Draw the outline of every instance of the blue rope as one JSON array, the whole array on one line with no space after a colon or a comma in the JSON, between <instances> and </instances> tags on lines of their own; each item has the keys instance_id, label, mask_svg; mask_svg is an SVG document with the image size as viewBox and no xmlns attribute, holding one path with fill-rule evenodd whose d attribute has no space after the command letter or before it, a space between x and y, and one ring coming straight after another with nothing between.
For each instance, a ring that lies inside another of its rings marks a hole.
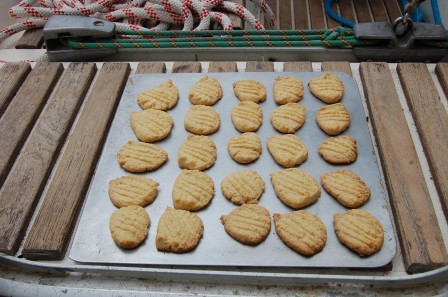
<instances>
[{"instance_id":1,"label":"blue rope","mask_svg":"<svg viewBox=\"0 0 448 297\"><path fill-rule=\"evenodd\" d=\"M442 23L442 22L438 5L438 1L436 0L431 0L431 3L433 14L435 24L441 25Z\"/></svg>"},{"instance_id":2,"label":"blue rope","mask_svg":"<svg viewBox=\"0 0 448 297\"><path fill-rule=\"evenodd\" d=\"M352 28L354 27L355 23L346 19L343 18L337 14L332 10L331 6L334 1L335 0L327 0L325 3L325 10L328 16L329 16L337 22L347 27Z\"/></svg>"}]
</instances>

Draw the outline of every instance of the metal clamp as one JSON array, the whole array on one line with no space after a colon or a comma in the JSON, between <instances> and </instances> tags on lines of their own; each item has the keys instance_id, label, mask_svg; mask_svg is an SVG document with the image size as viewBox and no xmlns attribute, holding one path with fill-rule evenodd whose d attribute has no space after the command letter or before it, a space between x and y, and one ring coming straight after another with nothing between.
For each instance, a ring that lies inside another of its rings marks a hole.
<instances>
[{"instance_id":1,"label":"metal clamp","mask_svg":"<svg viewBox=\"0 0 448 297\"><path fill-rule=\"evenodd\" d=\"M67 39L100 38L112 38L115 34L115 24L98 18L79 16L55 15L50 18L43 30L44 38L48 55L50 61L100 61L105 58L110 56L116 54L116 49L74 49L67 45Z\"/></svg>"},{"instance_id":2,"label":"metal clamp","mask_svg":"<svg viewBox=\"0 0 448 297\"><path fill-rule=\"evenodd\" d=\"M444 26L427 23L412 22L409 17L406 23L411 24L403 34L396 34L396 25L386 22L361 23L354 25L354 31L356 38L370 40L383 40L385 45L354 47L354 53L357 58L362 61L369 60L376 60L388 62L406 61L421 62L436 62L448 55L448 49L431 47L422 45L417 41L443 41L448 40L448 34Z\"/></svg>"}]
</instances>

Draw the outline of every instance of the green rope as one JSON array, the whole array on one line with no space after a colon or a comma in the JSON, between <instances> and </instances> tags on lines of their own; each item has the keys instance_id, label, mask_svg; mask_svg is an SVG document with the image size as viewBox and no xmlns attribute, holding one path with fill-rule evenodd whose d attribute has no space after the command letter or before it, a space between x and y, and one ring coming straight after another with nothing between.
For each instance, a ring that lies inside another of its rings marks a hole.
<instances>
[{"instance_id":1,"label":"green rope","mask_svg":"<svg viewBox=\"0 0 448 297\"><path fill-rule=\"evenodd\" d=\"M355 37L353 30L341 27L329 30L268 30L264 31L252 30L246 30L226 31L222 30L206 31L161 31L157 32L124 30L120 31L121 35L114 39L95 39L83 41L68 40L68 45L76 49L120 48L199 48L210 47L214 48L245 47L304 47L315 46L335 48L359 46L377 44L382 41L368 40L360 40Z\"/></svg>"}]
</instances>

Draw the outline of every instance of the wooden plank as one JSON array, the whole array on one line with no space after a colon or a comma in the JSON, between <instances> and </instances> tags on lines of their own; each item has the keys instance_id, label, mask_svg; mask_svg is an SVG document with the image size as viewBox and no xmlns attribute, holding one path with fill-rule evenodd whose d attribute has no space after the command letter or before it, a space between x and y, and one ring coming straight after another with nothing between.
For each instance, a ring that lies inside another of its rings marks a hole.
<instances>
[{"instance_id":1,"label":"wooden plank","mask_svg":"<svg viewBox=\"0 0 448 297\"><path fill-rule=\"evenodd\" d=\"M395 0L397 1L384 1L385 7L386 5L386 10L390 20L392 22L403 15L403 10L400 2L402 2L399 0Z\"/></svg>"},{"instance_id":2,"label":"wooden plank","mask_svg":"<svg viewBox=\"0 0 448 297\"><path fill-rule=\"evenodd\" d=\"M208 70L208 72L212 73L213 72L238 72L237 65L235 62L210 62Z\"/></svg>"},{"instance_id":3,"label":"wooden plank","mask_svg":"<svg viewBox=\"0 0 448 297\"><path fill-rule=\"evenodd\" d=\"M435 70L438 77L440 83L444 91L446 97L448 98L448 63L438 63Z\"/></svg>"},{"instance_id":4,"label":"wooden plank","mask_svg":"<svg viewBox=\"0 0 448 297\"><path fill-rule=\"evenodd\" d=\"M383 0L370 0L370 4L372 12L374 19L375 22L385 22L389 21L387 13Z\"/></svg>"},{"instance_id":5,"label":"wooden plank","mask_svg":"<svg viewBox=\"0 0 448 297\"><path fill-rule=\"evenodd\" d=\"M172 72L175 73L199 73L202 71L202 67L200 62L175 62L173 63Z\"/></svg>"},{"instance_id":6,"label":"wooden plank","mask_svg":"<svg viewBox=\"0 0 448 297\"><path fill-rule=\"evenodd\" d=\"M140 63L139 63L135 72L135 74L158 73L165 73L166 71L166 67L165 63L161 62L142 62Z\"/></svg>"},{"instance_id":7,"label":"wooden plank","mask_svg":"<svg viewBox=\"0 0 448 297\"><path fill-rule=\"evenodd\" d=\"M281 13L281 17L279 21L279 26L280 30L291 30L292 28L292 20L293 16L292 15L293 11L291 5L291 1L289 0L283 0L279 2L279 10Z\"/></svg>"},{"instance_id":8,"label":"wooden plank","mask_svg":"<svg viewBox=\"0 0 448 297\"><path fill-rule=\"evenodd\" d=\"M309 22L308 18L309 14L307 7L307 0L293 0L293 8L294 18L295 30L304 30L309 29Z\"/></svg>"},{"instance_id":9,"label":"wooden plank","mask_svg":"<svg viewBox=\"0 0 448 297\"><path fill-rule=\"evenodd\" d=\"M3 184L4 180L16 157L41 111L63 69L62 65L58 63L48 63L42 62L37 64L28 76L18 91L15 98L10 103L0 120L0 157L0 185Z\"/></svg>"},{"instance_id":10,"label":"wooden plank","mask_svg":"<svg viewBox=\"0 0 448 297\"><path fill-rule=\"evenodd\" d=\"M326 62L322 62L321 69L322 67L322 71L336 71L343 72L351 76L352 74L351 70L350 63L342 61L324 61Z\"/></svg>"},{"instance_id":11,"label":"wooden plank","mask_svg":"<svg viewBox=\"0 0 448 297\"><path fill-rule=\"evenodd\" d=\"M371 15L369 11L369 5L370 5L368 0L356 0L354 1L353 2L354 6L357 17L359 23L368 22L372 22L373 20Z\"/></svg>"},{"instance_id":12,"label":"wooden plank","mask_svg":"<svg viewBox=\"0 0 448 297\"><path fill-rule=\"evenodd\" d=\"M6 108L27 76L31 70L31 66L27 63L6 63L0 70L0 117L2 116Z\"/></svg>"},{"instance_id":13,"label":"wooden plank","mask_svg":"<svg viewBox=\"0 0 448 297\"><path fill-rule=\"evenodd\" d=\"M17 49L38 49L42 48L44 41L43 29L41 28L34 28L36 29L32 29L26 30L20 39L17 43L15 47Z\"/></svg>"},{"instance_id":14,"label":"wooden plank","mask_svg":"<svg viewBox=\"0 0 448 297\"><path fill-rule=\"evenodd\" d=\"M356 21L355 14L354 16L352 2L351 0L339 0L339 3L340 13L343 18L353 22L355 23Z\"/></svg>"},{"instance_id":15,"label":"wooden plank","mask_svg":"<svg viewBox=\"0 0 448 297\"><path fill-rule=\"evenodd\" d=\"M127 63L104 63L87 99L71 135L61 156L53 178L50 182L43 198L43 202L35 220L31 227L22 251L23 256L30 259L61 259L64 255L69 242L74 225L87 190L111 122L131 69Z\"/></svg>"},{"instance_id":16,"label":"wooden plank","mask_svg":"<svg viewBox=\"0 0 448 297\"><path fill-rule=\"evenodd\" d=\"M404 63L398 65L397 69L410 110L412 113L431 171L434 182L437 189L446 218L448 220L448 140L448 114L444 107L426 64L422 63Z\"/></svg>"},{"instance_id":17,"label":"wooden plank","mask_svg":"<svg viewBox=\"0 0 448 297\"><path fill-rule=\"evenodd\" d=\"M246 72L273 72L274 70L274 63L272 62L254 61L250 61L246 63Z\"/></svg>"},{"instance_id":18,"label":"wooden plank","mask_svg":"<svg viewBox=\"0 0 448 297\"><path fill-rule=\"evenodd\" d=\"M0 252L8 254L16 253L26 228L32 215L60 149L81 105L90 84L96 71L96 66L92 63L71 63L63 74L60 82L43 110L14 165L11 170L0 192L0 237Z\"/></svg>"},{"instance_id":19,"label":"wooden plank","mask_svg":"<svg viewBox=\"0 0 448 297\"><path fill-rule=\"evenodd\" d=\"M446 265L447 261L446 249L443 243L443 238L438 223L420 164L398 96L389 68L387 63L372 63L362 62L360 66L360 73L374 133L378 146L379 153L396 225L406 271L411 273L429 270Z\"/></svg>"},{"instance_id":20,"label":"wooden plank","mask_svg":"<svg viewBox=\"0 0 448 297\"><path fill-rule=\"evenodd\" d=\"M299 61L295 62L285 62L283 65L283 71L286 72L296 71L301 72L309 72L313 71L312 64L311 62L305 61Z\"/></svg>"},{"instance_id":21,"label":"wooden plank","mask_svg":"<svg viewBox=\"0 0 448 297\"><path fill-rule=\"evenodd\" d=\"M326 28L325 21L324 8L322 4L324 4L319 0L309 0L310 19L311 21L311 29L324 29Z\"/></svg>"}]
</instances>

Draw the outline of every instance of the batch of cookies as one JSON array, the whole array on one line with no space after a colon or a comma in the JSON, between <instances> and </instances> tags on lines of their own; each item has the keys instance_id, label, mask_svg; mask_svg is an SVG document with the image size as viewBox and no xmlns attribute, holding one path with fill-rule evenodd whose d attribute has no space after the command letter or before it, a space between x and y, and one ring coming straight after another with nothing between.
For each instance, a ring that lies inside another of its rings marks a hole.
<instances>
[{"instance_id":1,"label":"batch of cookies","mask_svg":"<svg viewBox=\"0 0 448 297\"><path fill-rule=\"evenodd\" d=\"M327 239L327 230L320 218L304 208L315 203L321 195L321 188L314 177L298 167L308 159L307 147L295 133L304 125L306 117L306 108L298 103L304 97L304 83L294 76L278 76L273 83L274 99L277 105L270 115L271 125L281 134L267 137L266 146L274 161L284 168L270 174L272 184L278 199L295 211L284 214L272 213L276 233L287 246L301 255L311 256L324 249ZM203 234L204 225L201 219L195 212L207 206L215 195L214 180L204 171L213 166L217 158L216 145L209 136L220 129L220 114L212 107L223 95L221 84L217 79L205 76L190 87L189 94L191 105L184 118L184 127L190 134L178 149L178 167L183 170L175 179L172 191L173 207L167 207L157 224L156 247L158 251L181 253L191 251L199 244ZM156 170L168 160L168 153L156 143L169 135L173 126L173 118L166 112L177 104L180 92L170 80L137 95L137 102L143 110L130 113L130 125L139 141L131 141L121 146L116 156L120 166L132 174L111 180L109 184L109 198L118 209L110 216L110 230L113 239L118 246L127 249L134 248L141 244L147 236L150 223L150 218L144 207L153 202L157 195L158 182L137 174ZM381 223L370 213L359 208L370 199L370 189L354 171L342 169L321 174L321 186L338 202L349 210L342 214L335 214L333 218L335 232L340 242L360 256L369 256L380 250L384 241L384 233ZM239 170L228 175L219 183L224 196L239 207L220 217L224 230L235 240L243 244L254 246L264 241L271 231L271 213L257 202L265 190L265 182L255 170ZM350 127L350 113L340 101L344 95L344 83L334 74L327 73L308 82L308 86L313 95L328 105L319 108L315 115L317 124L329 137L320 144L318 152L327 163L334 164L349 164L355 162L358 156L356 140L349 136L339 136ZM266 87L256 80L236 80L233 85L234 94L241 101L231 110L231 121L240 134L229 139L227 149L231 158L239 164L249 164L257 160L262 153L262 141L256 133L263 121L263 110L258 103L266 100Z\"/></svg>"}]
</instances>

